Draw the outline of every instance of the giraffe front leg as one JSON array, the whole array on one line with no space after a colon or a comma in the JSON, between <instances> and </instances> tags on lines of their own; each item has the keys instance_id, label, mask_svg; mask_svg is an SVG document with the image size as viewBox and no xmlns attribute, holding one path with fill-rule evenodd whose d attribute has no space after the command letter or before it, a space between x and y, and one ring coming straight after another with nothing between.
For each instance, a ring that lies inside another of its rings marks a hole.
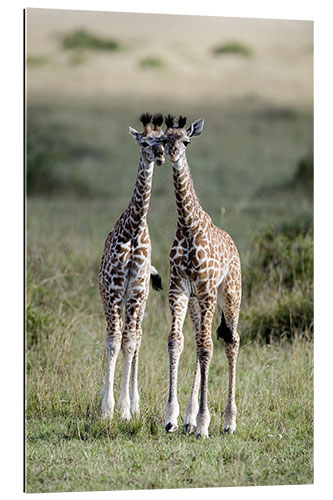
<instances>
[{"instance_id":1,"label":"giraffe front leg","mask_svg":"<svg viewBox=\"0 0 333 500\"><path fill-rule=\"evenodd\" d=\"M137 331L136 346L132 362L131 373L131 378L130 401L130 410L132 415L140 415L140 399L138 389L138 366L139 354L141 342L142 333L141 328Z\"/></svg>"},{"instance_id":2,"label":"giraffe front leg","mask_svg":"<svg viewBox=\"0 0 333 500\"><path fill-rule=\"evenodd\" d=\"M212 356L213 350L213 344L207 344L208 345L199 348L199 352L198 354L200 366L201 382L201 393L199 409L197 416L197 420L196 437L209 437L208 430L210 422L210 413L208 409L207 397L208 389L208 379L209 367Z\"/></svg>"},{"instance_id":3,"label":"giraffe front leg","mask_svg":"<svg viewBox=\"0 0 333 500\"><path fill-rule=\"evenodd\" d=\"M106 343L108 360L107 363L107 369L105 387L103 392L101 414L103 418L112 418L113 414L115 401L114 400L113 385L114 387L114 375L117 358L120 350L121 344L121 334L119 318L118 320L112 324L108 325L108 329Z\"/></svg>"},{"instance_id":4,"label":"giraffe front leg","mask_svg":"<svg viewBox=\"0 0 333 500\"><path fill-rule=\"evenodd\" d=\"M138 306L130 303L126 306L125 325L122 341L122 348L124 360L122 386L118 403L118 407L120 414L123 419L127 420L131 419L129 384L132 365L136 349L136 322Z\"/></svg>"},{"instance_id":5,"label":"giraffe front leg","mask_svg":"<svg viewBox=\"0 0 333 500\"><path fill-rule=\"evenodd\" d=\"M200 368L199 357L196 358L196 363L194 377L191 394L186 408L186 414L184 424L184 433L191 433L195 431L197 426L197 416L199 408L198 397L200 382Z\"/></svg>"},{"instance_id":6,"label":"giraffe front leg","mask_svg":"<svg viewBox=\"0 0 333 500\"><path fill-rule=\"evenodd\" d=\"M169 301L172 314L172 325L168 340L168 348L170 364L170 377L169 394L166 411L165 424L165 431L168 433L176 431L178 427L179 406L177 396L177 384L179 360L183 349L183 334L182 330L187 308L188 298L185 294L175 294L169 291Z\"/></svg>"},{"instance_id":7,"label":"giraffe front leg","mask_svg":"<svg viewBox=\"0 0 333 500\"><path fill-rule=\"evenodd\" d=\"M184 424L184 433L191 433L196 430L197 422L197 416L199 408L198 397L200 382L200 367L199 358L196 356L196 360L194 376L190 398L189 398L186 409L186 414ZM191 319L196 332L196 339L200 334L200 310L198 302L196 298L192 297L189 300L189 310Z\"/></svg>"}]
</instances>

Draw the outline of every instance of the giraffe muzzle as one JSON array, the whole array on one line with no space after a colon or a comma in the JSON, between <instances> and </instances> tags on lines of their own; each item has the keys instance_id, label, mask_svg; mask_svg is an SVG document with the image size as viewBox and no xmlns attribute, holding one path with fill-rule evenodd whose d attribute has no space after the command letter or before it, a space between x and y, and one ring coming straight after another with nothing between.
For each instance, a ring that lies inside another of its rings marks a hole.
<instances>
[{"instance_id":1,"label":"giraffe muzzle","mask_svg":"<svg viewBox=\"0 0 333 500\"><path fill-rule=\"evenodd\" d=\"M163 156L162 158L155 160L155 162L157 166L161 166L165 161L165 159Z\"/></svg>"}]
</instances>

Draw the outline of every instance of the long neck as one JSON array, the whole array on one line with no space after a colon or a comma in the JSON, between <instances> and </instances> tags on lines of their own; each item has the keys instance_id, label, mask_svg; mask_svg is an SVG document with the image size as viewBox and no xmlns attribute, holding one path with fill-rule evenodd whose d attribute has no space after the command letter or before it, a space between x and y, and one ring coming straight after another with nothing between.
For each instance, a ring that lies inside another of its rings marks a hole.
<instances>
[{"instance_id":1,"label":"long neck","mask_svg":"<svg viewBox=\"0 0 333 500\"><path fill-rule=\"evenodd\" d=\"M203 210L194 189L193 182L185 154L182 158L173 164L173 173L174 187L178 216L178 224L183 230L191 232L195 231L198 227L202 218Z\"/></svg>"},{"instance_id":2,"label":"long neck","mask_svg":"<svg viewBox=\"0 0 333 500\"><path fill-rule=\"evenodd\" d=\"M139 166L135 185L132 197L129 205L131 226L135 230L141 223L146 221L149 207L151 193L153 172L154 168L154 162L149 163L147 160L145 160L140 152Z\"/></svg>"}]
</instances>

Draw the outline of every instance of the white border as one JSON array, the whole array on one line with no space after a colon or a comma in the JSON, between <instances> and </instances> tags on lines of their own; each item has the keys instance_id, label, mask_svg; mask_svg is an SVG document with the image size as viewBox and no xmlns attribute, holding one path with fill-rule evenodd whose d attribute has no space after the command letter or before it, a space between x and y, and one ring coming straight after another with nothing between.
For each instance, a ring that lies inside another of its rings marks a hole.
<instances>
[{"instance_id":1,"label":"white border","mask_svg":"<svg viewBox=\"0 0 333 500\"><path fill-rule=\"evenodd\" d=\"M331 244L332 210L330 206L332 186L332 97L333 81L330 71L332 56L332 30L329 2L324 0L310 1L281 0L277 2L237 0L231 2L201 1L182 2L171 0L161 3L145 0L124 0L120 2L96 0L64 1L32 1L28 4L19 0L3 3L1 13L1 120L1 189L1 294L2 317L1 374L2 388L1 392L2 468L1 490L5 497L21 497L23 482L22 447L23 443L23 416L22 411L23 391L22 340L23 318L23 245L22 116L23 99L22 82L23 11L25 7L155 13L210 15L238 17L315 20L315 179L315 251L316 259L315 288L316 292L315 331L315 486L253 487L220 489L139 491L129 492L71 493L69 498L95 498L110 497L114 499L133 498L166 498L170 495L184 499L199 495L214 497L225 495L232 499L244 496L248 499L260 499L268 495L273 499L285 495L302 495L303 499L326 496L331 489L331 450L332 440L330 403L332 372L328 375L328 370L332 365L332 320L328 317L331 307L332 292L328 286L332 281L331 261L333 257ZM47 498L53 498L56 494L50 493Z\"/></svg>"}]
</instances>

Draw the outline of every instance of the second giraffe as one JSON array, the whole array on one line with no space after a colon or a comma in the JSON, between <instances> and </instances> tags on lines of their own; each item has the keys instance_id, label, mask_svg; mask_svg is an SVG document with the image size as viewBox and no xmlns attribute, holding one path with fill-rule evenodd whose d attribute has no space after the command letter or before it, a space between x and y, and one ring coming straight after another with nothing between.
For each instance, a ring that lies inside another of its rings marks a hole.
<instances>
[{"instance_id":1,"label":"second giraffe","mask_svg":"<svg viewBox=\"0 0 333 500\"><path fill-rule=\"evenodd\" d=\"M165 432L174 432L178 427L179 406L177 396L178 366L184 343L183 325L188 308L196 331L196 360L194 377L191 394L187 405L184 426L185 433L196 431L196 436L208 437L210 418L207 401L209 367L213 352L213 344L211 332L213 316L217 301L222 309L221 323L217 331L218 337L224 339L224 347L229 366L229 389L225 415L224 432L233 434L236 429L235 379L236 375L236 364L239 346L239 337L237 329L241 299L241 269L239 255L235 244L229 234L214 225L210 217L202 208L195 192L185 151L193 138L202 134L204 119L196 120L189 128L185 129L186 119L180 116L176 126L174 117L169 115L165 120L167 128L164 135L158 138L165 146L165 151L172 164L174 189L175 193L178 217L176 234L170 253L170 270L169 301L172 317L172 323L168 341L168 347L170 362L170 383L165 422ZM200 387L200 405L198 401Z\"/></svg>"}]
</instances>

